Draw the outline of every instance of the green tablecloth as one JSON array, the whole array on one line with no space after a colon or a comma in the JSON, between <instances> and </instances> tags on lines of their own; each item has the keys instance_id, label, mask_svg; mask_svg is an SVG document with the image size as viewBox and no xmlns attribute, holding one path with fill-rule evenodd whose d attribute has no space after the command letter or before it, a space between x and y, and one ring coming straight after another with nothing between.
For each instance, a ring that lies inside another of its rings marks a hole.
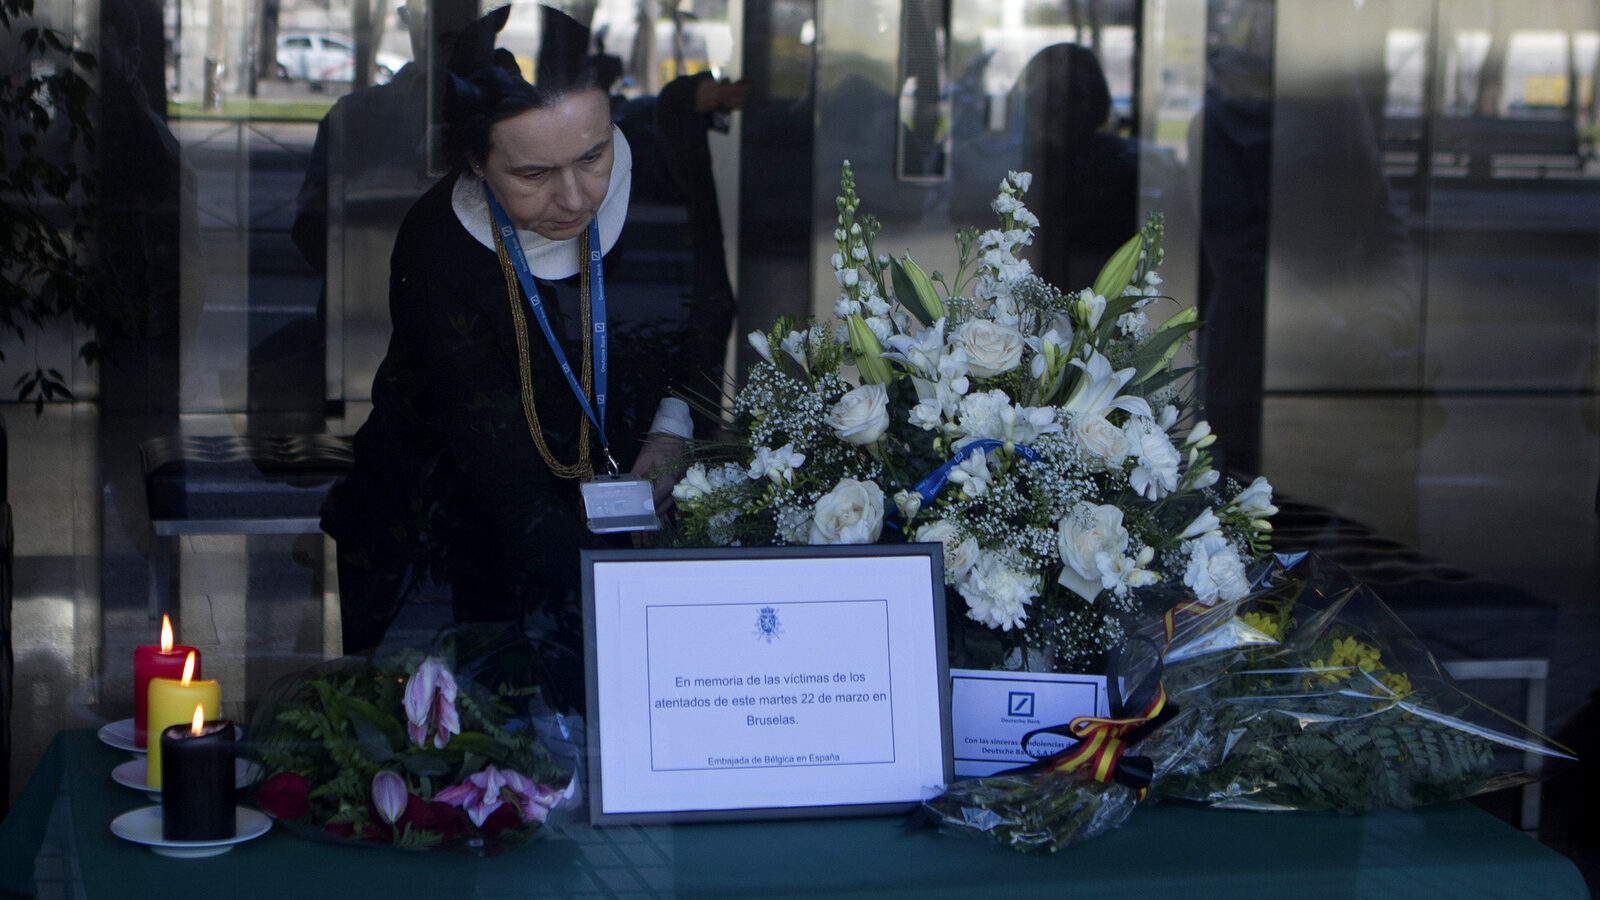
<instances>
[{"instance_id":1,"label":"green tablecloth","mask_svg":"<svg viewBox=\"0 0 1600 900\"><path fill-rule=\"evenodd\" d=\"M35 858L57 799L65 796L70 816L66 854L76 860L83 890L88 898L170 896L184 884L231 899L300 897L759 896L825 895L1185 897L1454 897L1587 898L1588 890L1574 863L1468 803L1408 813L1345 818L1302 814L1261 814L1155 806L1139 809L1123 828L1052 856L1026 856L975 840L904 827L900 818L838 819L735 824L591 829L579 824L491 860L336 845L301 839L280 828L215 858L190 860L167 859L112 835L108 825L116 815L152 801L111 781L110 770L128 757L99 743L91 730L59 733L0 831L0 890L30 894Z\"/></svg>"}]
</instances>

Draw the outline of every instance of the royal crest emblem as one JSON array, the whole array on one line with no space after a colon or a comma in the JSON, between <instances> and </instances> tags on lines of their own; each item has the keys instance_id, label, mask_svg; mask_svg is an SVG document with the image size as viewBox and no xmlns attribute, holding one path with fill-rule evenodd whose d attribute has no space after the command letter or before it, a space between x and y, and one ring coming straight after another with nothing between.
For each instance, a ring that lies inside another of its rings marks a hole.
<instances>
[{"instance_id":1,"label":"royal crest emblem","mask_svg":"<svg viewBox=\"0 0 1600 900\"><path fill-rule=\"evenodd\" d=\"M776 610L770 606L765 606L760 609L754 634L759 638L769 643L781 636L783 632L783 625L779 622Z\"/></svg>"}]
</instances>

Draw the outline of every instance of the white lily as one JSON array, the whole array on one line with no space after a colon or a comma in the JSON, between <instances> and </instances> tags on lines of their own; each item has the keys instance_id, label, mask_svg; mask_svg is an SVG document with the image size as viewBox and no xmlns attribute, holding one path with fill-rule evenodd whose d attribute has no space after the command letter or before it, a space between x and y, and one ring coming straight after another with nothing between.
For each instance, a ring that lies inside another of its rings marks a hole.
<instances>
[{"instance_id":1,"label":"white lily","mask_svg":"<svg viewBox=\"0 0 1600 900\"><path fill-rule=\"evenodd\" d=\"M945 319L940 319L935 323L915 334L893 334L883 342L887 347L884 358L902 363L916 376L935 381L940 377L940 369L945 355Z\"/></svg>"},{"instance_id":2,"label":"white lily","mask_svg":"<svg viewBox=\"0 0 1600 900\"><path fill-rule=\"evenodd\" d=\"M1198 516L1183 530L1178 537L1183 540L1195 538L1208 533L1219 532L1221 527L1220 521L1211 508L1207 508L1203 513Z\"/></svg>"},{"instance_id":3,"label":"white lily","mask_svg":"<svg viewBox=\"0 0 1600 900\"><path fill-rule=\"evenodd\" d=\"M768 363L774 362L768 337L762 332L753 330L748 336L749 343L762 359Z\"/></svg>"},{"instance_id":4,"label":"white lily","mask_svg":"<svg viewBox=\"0 0 1600 900\"><path fill-rule=\"evenodd\" d=\"M992 475L987 465L987 453L972 452L950 471L949 480L960 486L963 493L970 497L979 497L988 491Z\"/></svg>"},{"instance_id":5,"label":"white lily","mask_svg":"<svg viewBox=\"0 0 1600 900\"><path fill-rule=\"evenodd\" d=\"M1143 397L1117 394L1137 373L1134 367L1113 371L1109 360L1096 350L1087 361L1075 358L1069 363L1083 370L1085 377L1076 384L1063 407L1064 411L1071 413L1084 413L1103 416L1114 407L1139 416L1152 417L1151 407Z\"/></svg>"},{"instance_id":6,"label":"white lily","mask_svg":"<svg viewBox=\"0 0 1600 900\"><path fill-rule=\"evenodd\" d=\"M680 501L692 501L710 495L715 489L710 482L706 468L703 464L696 463L690 466L673 489L673 497Z\"/></svg>"},{"instance_id":7,"label":"white lily","mask_svg":"<svg viewBox=\"0 0 1600 900\"><path fill-rule=\"evenodd\" d=\"M764 477L780 486L793 481L794 471L804 463L807 455L795 451L792 443L788 443L776 449L765 447L759 447L747 473L750 480L758 480Z\"/></svg>"},{"instance_id":8,"label":"white lily","mask_svg":"<svg viewBox=\"0 0 1600 900\"><path fill-rule=\"evenodd\" d=\"M807 347L810 341L808 332L792 331L780 342L780 348L804 370L809 372L810 368Z\"/></svg>"}]
</instances>

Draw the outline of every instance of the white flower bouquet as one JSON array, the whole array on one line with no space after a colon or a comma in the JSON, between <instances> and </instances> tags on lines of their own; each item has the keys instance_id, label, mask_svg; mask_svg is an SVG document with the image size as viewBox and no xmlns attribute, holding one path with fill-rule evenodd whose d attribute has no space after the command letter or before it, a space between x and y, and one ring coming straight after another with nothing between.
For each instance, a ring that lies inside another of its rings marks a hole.
<instances>
[{"instance_id":1,"label":"white flower bouquet","mask_svg":"<svg viewBox=\"0 0 1600 900\"><path fill-rule=\"evenodd\" d=\"M1216 440L1196 409L1187 369L1174 364L1183 345L1199 326L1195 312L1161 294L1162 224L1155 218L1108 261L1093 285L1064 290L1035 277L1023 253L1038 222L1022 203L1031 176L1011 172L994 202L996 228L959 230L952 277L882 253L878 221L861 210L848 162L843 170L833 266L839 290L834 323L782 321L749 337L760 358L725 408L732 411L733 441L701 445L676 490L676 543L691 545L940 542L952 607L973 627L952 631L952 660L961 665L1067 670L1092 666L1121 641L1130 614L1186 598L1209 604L1245 595L1247 566L1269 551L1271 488L1263 478L1243 487L1214 470L1207 448Z\"/></svg>"}]
</instances>

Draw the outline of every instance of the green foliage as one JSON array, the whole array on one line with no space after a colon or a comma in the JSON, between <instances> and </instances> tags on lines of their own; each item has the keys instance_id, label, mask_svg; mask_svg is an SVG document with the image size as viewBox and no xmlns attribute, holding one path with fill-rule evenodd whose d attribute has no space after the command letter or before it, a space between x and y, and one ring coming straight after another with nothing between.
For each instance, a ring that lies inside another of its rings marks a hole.
<instances>
[{"instance_id":1,"label":"green foliage","mask_svg":"<svg viewBox=\"0 0 1600 900\"><path fill-rule=\"evenodd\" d=\"M1206 662L1168 667L1163 681L1178 707L1189 706L1193 725L1217 749L1214 764L1160 780L1155 788L1163 797L1258 808L1355 813L1381 809L1404 809L1471 796L1488 788L1495 777L1496 744L1464 721L1468 702L1415 666L1400 671L1393 647L1371 631L1377 612L1350 605L1353 594L1320 586L1314 591L1298 579L1258 595L1244 614L1211 624L1217 633L1231 628L1233 646Z\"/></svg>"},{"instance_id":2,"label":"green foliage","mask_svg":"<svg viewBox=\"0 0 1600 900\"><path fill-rule=\"evenodd\" d=\"M462 637L455 644L433 648L457 679L456 709L461 729L436 748L431 730L420 747L409 739L404 701L406 684L424 658L421 651L409 651L382 662L352 657L315 667L278 685L265 701L250 728L248 746L267 776L284 772L300 773L309 785L310 821L317 827L351 824L356 834L391 833L394 845L417 850L439 845L439 834L404 827L397 831L378 830L370 800L374 776L386 769L400 775L409 792L430 801L441 789L461 783L490 764L521 773L540 784L565 785L570 778L537 736L530 719L540 692L523 678L529 671L528 649L498 659L499 647Z\"/></svg>"},{"instance_id":3,"label":"green foliage","mask_svg":"<svg viewBox=\"0 0 1600 900\"><path fill-rule=\"evenodd\" d=\"M1159 786L1163 795L1206 801L1344 813L1384 809L1404 809L1477 794L1492 776L1492 744L1470 733L1413 713L1398 704L1377 712L1352 709L1350 718L1298 722L1285 713L1240 712L1244 705L1221 706L1210 733L1230 735L1234 747L1218 766L1202 774L1171 778Z\"/></svg>"},{"instance_id":4,"label":"green foliage","mask_svg":"<svg viewBox=\"0 0 1600 900\"><path fill-rule=\"evenodd\" d=\"M108 300L107 281L94 256L93 237L98 224L96 208L97 178L90 160L95 149L95 131L91 113L95 94L91 80L97 66L95 56L75 47L67 34L35 23L33 0L4 0L0 5L0 26L9 42L4 52L16 74L0 82L0 270L0 328L24 341L53 321L65 318L88 328L92 335L77 349L80 357L92 364L105 353L105 344L127 329L126 313ZM47 401L72 397L60 371L36 365L15 382L19 400L32 400L38 413Z\"/></svg>"}]
</instances>

